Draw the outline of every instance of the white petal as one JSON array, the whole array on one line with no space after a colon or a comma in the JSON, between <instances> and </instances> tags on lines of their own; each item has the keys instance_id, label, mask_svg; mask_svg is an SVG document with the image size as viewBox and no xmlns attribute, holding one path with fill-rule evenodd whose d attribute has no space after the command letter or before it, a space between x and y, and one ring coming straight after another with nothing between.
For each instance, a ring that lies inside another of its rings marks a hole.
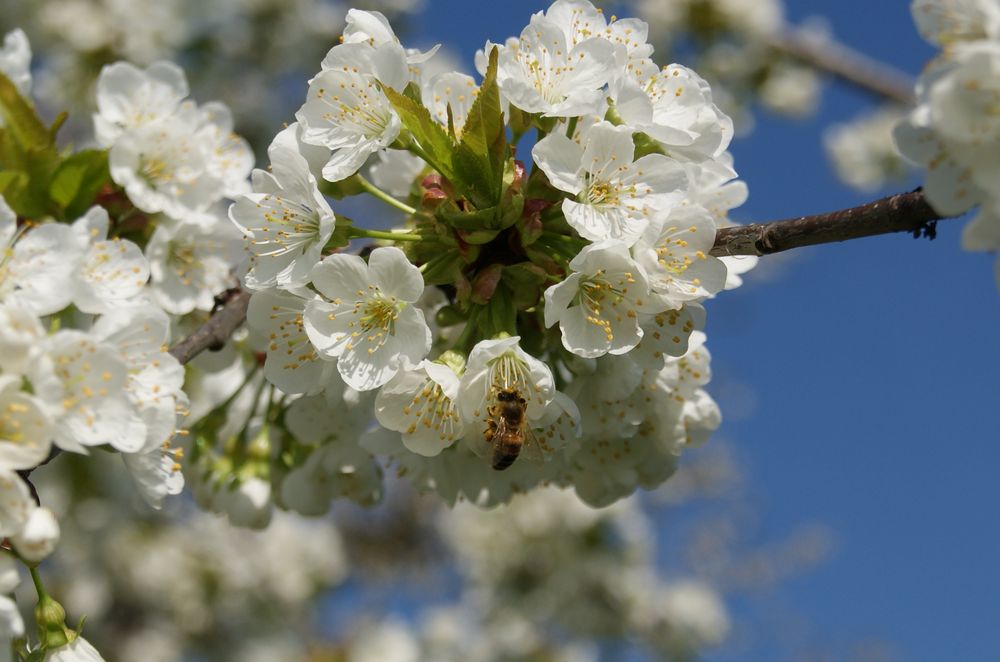
<instances>
[{"instance_id":1,"label":"white petal","mask_svg":"<svg viewBox=\"0 0 1000 662\"><path fill-rule=\"evenodd\" d=\"M537 167L541 168L548 178L551 184L558 189L574 195L578 194L583 189L583 183L578 173L580 168L584 150L580 145L561 134L553 133L536 143L532 150L532 157Z\"/></svg>"}]
</instances>

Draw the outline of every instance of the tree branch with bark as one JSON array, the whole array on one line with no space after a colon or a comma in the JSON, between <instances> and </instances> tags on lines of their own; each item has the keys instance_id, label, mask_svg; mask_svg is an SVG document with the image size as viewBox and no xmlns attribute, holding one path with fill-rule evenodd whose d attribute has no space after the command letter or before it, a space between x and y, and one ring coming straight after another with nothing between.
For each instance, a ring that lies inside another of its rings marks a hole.
<instances>
[{"instance_id":1,"label":"tree branch with bark","mask_svg":"<svg viewBox=\"0 0 1000 662\"><path fill-rule=\"evenodd\" d=\"M819 214L774 221L722 228L718 230L711 254L715 256L766 255L807 246L839 242L871 236L901 232L934 237L935 222L944 218L929 206L920 189L910 192L895 194L856 207ZM209 319L194 332L177 343L170 351L183 365L205 350L222 346L245 319L250 293L240 288L232 288L219 296L219 305Z\"/></svg>"}]
</instances>

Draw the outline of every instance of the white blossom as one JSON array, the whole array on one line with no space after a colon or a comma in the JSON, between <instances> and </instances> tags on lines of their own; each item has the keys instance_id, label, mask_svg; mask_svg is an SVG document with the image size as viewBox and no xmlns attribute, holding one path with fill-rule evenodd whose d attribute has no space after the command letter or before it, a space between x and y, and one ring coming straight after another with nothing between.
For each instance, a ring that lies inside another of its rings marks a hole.
<instances>
[{"instance_id":1,"label":"white blossom","mask_svg":"<svg viewBox=\"0 0 1000 662\"><path fill-rule=\"evenodd\" d=\"M769 70L766 78L760 88L759 95L762 104L774 112L800 118L808 117L815 113L820 98L821 82L818 74L812 67L787 63L783 63L774 66Z\"/></svg>"},{"instance_id":2,"label":"white blossom","mask_svg":"<svg viewBox=\"0 0 1000 662\"><path fill-rule=\"evenodd\" d=\"M172 445L188 406L187 396L181 390L184 380L184 368L165 349L169 339L169 320L163 311L150 305L117 309L100 317L90 331L95 337L117 349L128 370L124 388L127 396L145 424L145 441L138 450L122 454L124 463L145 500L157 509L165 496L178 494L185 484L178 460L183 456L183 450Z\"/></svg>"},{"instance_id":3,"label":"white blossom","mask_svg":"<svg viewBox=\"0 0 1000 662\"><path fill-rule=\"evenodd\" d=\"M655 603L669 627L676 630L679 638L686 640L693 646L703 646L717 644L725 639L730 629L730 621L725 606L716 591L701 581L690 579L671 583L657 592Z\"/></svg>"},{"instance_id":4,"label":"white blossom","mask_svg":"<svg viewBox=\"0 0 1000 662\"><path fill-rule=\"evenodd\" d=\"M903 117L902 112L892 107L885 107L846 123L833 125L824 132L824 145L833 163L838 177L852 187L862 191L873 192L885 186L887 182L900 177L905 173L903 161L893 141L893 128Z\"/></svg>"},{"instance_id":5,"label":"white blossom","mask_svg":"<svg viewBox=\"0 0 1000 662\"><path fill-rule=\"evenodd\" d=\"M377 11L367 11L352 8L348 10L345 20L346 25L343 31L342 39L343 43L366 43L371 46L377 47L383 44L401 44L385 15ZM407 63L415 74L413 80L419 80L419 65L424 63L432 57L440 46L436 46L426 52L422 52L416 49L405 49Z\"/></svg>"},{"instance_id":6,"label":"white blossom","mask_svg":"<svg viewBox=\"0 0 1000 662\"><path fill-rule=\"evenodd\" d=\"M246 140L234 132L232 112L226 105L220 102L210 102L198 107L198 127L196 131L196 138L200 149L206 158L206 173L217 182L217 192L223 197L231 198L249 192L250 188L247 179L253 167L255 159L252 149Z\"/></svg>"},{"instance_id":7,"label":"white blossom","mask_svg":"<svg viewBox=\"0 0 1000 662\"><path fill-rule=\"evenodd\" d=\"M30 44L24 31L19 28L7 33L4 37L2 47L0 47L0 71L12 81L22 95L26 95L30 92L32 80L30 68L32 54Z\"/></svg>"},{"instance_id":8,"label":"white blossom","mask_svg":"<svg viewBox=\"0 0 1000 662\"><path fill-rule=\"evenodd\" d=\"M149 278L149 264L137 245L131 241L107 237L110 223L107 212L103 207L94 206L72 226L82 247L83 257L78 272L73 280L76 290L72 301L77 308L87 313L103 313L138 295L145 286Z\"/></svg>"},{"instance_id":9,"label":"white blossom","mask_svg":"<svg viewBox=\"0 0 1000 662\"><path fill-rule=\"evenodd\" d=\"M0 370L10 373L23 374L37 350L38 345L45 336L45 332L37 315L23 305L10 303L0 303Z\"/></svg>"},{"instance_id":10,"label":"white blossom","mask_svg":"<svg viewBox=\"0 0 1000 662\"><path fill-rule=\"evenodd\" d=\"M241 481L222 495L222 508L233 525L254 529L264 529L270 523L273 511L273 503L271 499L271 486L269 482L259 477L251 477Z\"/></svg>"},{"instance_id":11,"label":"white blossom","mask_svg":"<svg viewBox=\"0 0 1000 662\"><path fill-rule=\"evenodd\" d=\"M464 435L464 425L456 403L459 389L459 378L449 365L422 360L415 368L402 371L381 388L375 400L375 415L380 424L389 429L402 433L403 444L411 451L426 456L435 456Z\"/></svg>"},{"instance_id":12,"label":"white blossom","mask_svg":"<svg viewBox=\"0 0 1000 662\"><path fill-rule=\"evenodd\" d=\"M616 241L607 240L588 246L569 263L571 273L561 282L545 290L545 323L547 327L559 323L563 344L570 352L585 357L596 357L606 353L623 354L634 348L643 336L639 314L660 312L667 306L652 293L644 270L632 259L626 246Z\"/></svg>"},{"instance_id":13,"label":"white blossom","mask_svg":"<svg viewBox=\"0 0 1000 662\"><path fill-rule=\"evenodd\" d=\"M309 299L289 293L278 291L258 291L253 294L248 307L247 320L252 328L266 337L267 343L264 370L267 380L286 393L316 393L324 389L331 379L336 379L336 363L328 357L320 355L310 341L304 326L304 312Z\"/></svg>"},{"instance_id":14,"label":"white blossom","mask_svg":"<svg viewBox=\"0 0 1000 662\"><path fill-rule=\"evenodd\" d=\"M922 75L917 87L917 106L904 123L897 127L895 135L898 146L905 156L927 167L924 190L931 205L940 213L950 215L959 214L980 203L992 191L1000 172L1000 120L995 113L984 112L994 103L1000 87L996 72L1000 70L1000 42L983 41L957 45L949 52L949 56L935 61Z\"/></svg>"},{"instance_id":15,"label":"white blossom","mask_svg":"<svg viewBox=\"0 0 1000 662\"><path fill-rule=\"evenodd\" d=\"M984 39L1000 39L1000 6L993 0L914 0L911 4L911 12L921 35L931 42L943 47L947 47L957 42Z\"/></svg>"},{"instance_id":16,"label":"white blossom","mask_svg":"<svg viewBox=\"0 0 1000 662\"><path fill-rule=\"evenodd\" d=\"M461 136L469 112L480 90L472 77L459 72L443 72L428 79L422 86L422 99L424 105L435 119L447 128L449 123L448 114L450 109L454 130L457 138Z\"/></svg>"},{"instance_id":17,"label":"white blossom","mask_svg":"<svg viewBox=\"0 0 1000 662\"><path fill-rule=\"evenodd\" d=\"M10 640L24 635L24 622L16 603L9 595L13 594L14 590L20 582L17 563L11 555L3 554L0 558L0 644L10 647Z\"/></svg>"},{"instance_id":18,"label":"white blossom","mask_svg":"<svg viewBox=\"0 0 1000 662\"><path fill-rule=\"evenodd\" d=\"M703 207L712 215L718 228L736 225L729 217L728 212L746 202L749 193L746 183L736 179L737 174L733 167L733 156L728 150L712 160L687 164L689 179L689 186L685 202ZM741 275L750 271L758 264L758 256L742 255L744 256L724 256L719 258L728 269L724 290L734 289L743 285Z\"/></svg>"},{"instance_id":19,"label":"white blossom","mask_svg":"<svg viewBox=\"0 0 1000 662\"><path fill-rule=\"evenodd\" d=\"M669 214L656 216L634 249L637 262L645 268L653 290L658 293L674 308L685 302L698 300L716 293L724 287L726 280L726 266L717 258L709 255L716 237L716 225L710 214L704 209L695 205L674 208Z\"/></svg>"},{"instance_id":20,"label":"white blossom","mask_svg":"<svg viewBox=\"0 0 1000 662\"><path fill-rule=\"evenodd\" d=\"M631 247L645 231L652 213L666 211L680 199L687 184L687 176L680 164L662 155L650 154L633 161L634 149L630 127L617 127L602 121L592 126L584 135L582 145L558 133L552 133L534 146L532 153L536 165L544 171L553 186L576 197L563 199L562 209L570 225L584 237L592 241L615 239Z\"/></svg>"},{"instance_id":21,"label":"white blossom","mask_svg":"<svg viewBox=\"0 0 1000 662\"><path fill-rule=\"evenodd\" d=\"M323 61L323 69L310 83L306 102L295 115L302 128L302 138L304 142L329 148L333 151L323 170L324 180L338 181L354 175L371 155L390 146L399 134L402 124L380 85L401 91L408 80L405 57L401 46L392 42L373 47L366 43L347 43L334 47Z\"/></svg>"},{"instance_id":22,"label":"white blossom","mask_svg":"<svg viewBox=\"0 0 1000 662\"><path fill-rule=\"evenodd\" d=\"M43 507L34 507L29 514L21 530L12 536L11 540L19 555L31 563L38 563L52 553L58 543L60 535L59 523L50 509Z\"/></svg>"},{"instance_id":23,"label":"white blossom","mask_svg":"<svg viewBox=\"0 0 1000 662\"><path fill-rule=\"evenodd\" d=\"M127 62L118 62L104 66L98 79L96 100L99 113L94 114L95 132L99 143L107 148L113 146L124 132L155 123L174 114L188 93L188 86L185 74L181 68L170 62L161 61L152 64L143 70Z\"/></svg>"},{"instance_id":24,"label":"white blossom","mask_svg":"<svg viewBox=\"0 0 1000 662\"><path fill-rule=\"evenodd\" d=\"M63 309L71 302L74 292L73 275L82 257L81 251L72 229L65 224L46 223L24 230L18 230L16 222L16 216L0 195L0 301L25 308L38 316L51 314Z\"/></svg>"},{"instance_id":25,"label":"white blossom","mask_svg":"<svg viewBox=\"0 0 1000 662\"><path fill-rule=\"evenodd\" d=\"M105 662L104 659L96 649L85 639L81 636L78 636L63 647L47 650L42 662Z\"/></svg>"},{"instance_id":26,"label":"white blossom","mask_svg":"<svg viewBox=\"0 0 1000 662\"><path fill-rule=\"evenodd\" d=\"M401 361L417 364L430 350L432 338L421 310L414 304L423 292L424 284L419 271L397 247L383 247L373 250L367 263L357 255L331 254L313 268L312 283L326 299L309 301L305 311L305 330L320 354L337 359L338 372L348 385L358 390L371 390L383 385L402 368Z\"/></svg>"},{"instance_id":27,"label":"white blossom","mask_svg":"<svg viewBox=\"0 0 1000 662\"><path fill-rule=\"evenodd\" d=\"M610 91L617 110L623 121L634 130L644 132L662 143L668 155L698 161L716 157L726 150L733 135L733 121L715 105L709 84L692 70L677 64L668 65L661 70L652 60L643 60L630 68Z\"/></svg>"},{"instance_id":28,"label":"white blossom","mask_svg":"<svg viewBox=\"0 0 1000 662\"><path fill-rule=\"evenodd\" d=\"M218 196L220 182L208 173L209 161L200 148L201 138L197 136L198 114L196 108L188 107L185 111L163 118L156 122L146 123L119 136L109 150L109 166L112 179L125 189L127 195L136 207L148 213L163 212L176 219L184 219L204 213Z\"/></svg>"},{"instance_id":29,"label":"white blossom","mask_svg":"<svg viewBox=\"0 0 1000 662\"><path fill-rule=\"evenodd\" d=\"M128 376L128 367L114 347L99 341L84 332L73 330L62 330L44 340L39 358L29 367L28 376L37 397L43 403L54 423L53 437L55 444L64 450L85 453L87 446L107 444L122 452L134 452L143 447L146 439L146 426L126 395L125 387Z\"/></svg>"},{"instance_id":30,"label":"white blossom","mask_svg":"<svg viewBox=\"0 0 1000 662\"><path fill-rule=\"evenodd\" d=\"M146 247L145 253L150 265L152 295L157 304L170 314L183 315L195 310L210 311L214 305L214 297L236 283L233 270L243 252L240 236L232 224L221 219L207 227L199 223L169 222L164 218L157 226Z\"/></svg>"},{"instance_id":31,"label":"white blossom","mask_svg":"<svg viewBox=\"0 0 1000 662\"><path fill-rule=\"evenodd\" d=\"M614 74L616 67L613 43L599 37L595 37L572 44L574 35L568 35L558 23L540 12L533 15L528 26L522 31L517 42L499 46L497 83L504 97L514 106L529 113L540 113L548 117L570 117L596 112L603 100L603 88ZM487 42L485 50L487 57L495 45Z\"/></svg>"},{"instance_id":32,"label":"white blossom","mask_svg":"<svg viewBox=\"0 0 1000 662\"><path fill-rule=\"evenodd\" d=\"M1000 172L1000 119L990 109L995 106L1000 87L996 73L1000 70L1000 41L994 39L955 43L924 71L917 85L917 106L895 130L896 143L903 155L927 168L923 189L928 201L937 212L947 216L959 214L979 205L981 210L963 231L963 246L970 250L995 250L1000 248L1000 212L1000 199L995 190ZM997 280L1000 285L1000 262L997 263Z\"/></svg>"},{"instance_id":33,"label":"white blossom","mask_svg":"<svg viewBox=\"0 0 1000 662\"><path fill-rule=\"evenodd\" d=\"M268 150L271 161L271 172L256 169L253 173L253 192L238 197L229 210L229 217L244 234L252 257L252 265L244 280L248 287L258 289L277 286L286 289L307 284L312 267L320 260L321 252L332 235L335 224L334 214L324 196L320 193L307 161L300 153L296 127L289 127L277 135Z\"/></svg>"},{"instance_id":34,"label":"white blossom","mask_svg":"<svg viewBox=\"0 0 1000 662\"><path fill-rule=\"evenodd\" d=\"M21 377L14 375L0 374L0 469L29 469L39 465L48 457L51 447L51 438L52 424L42 405L30 394L21 390Z\"/></svg>"},{"instance_id":35,"label":"white blossom","mask_svg":"<svg viewBox=\"0 0 1000 662\"><path fill-rule=\"evenodd\" d=\"M416 179L424 171L427 166L423 159L404 150L388 149L379 152L369 168L370 179L375 186L396 197L405 198L409 195Z\"/></svg>"},{"instance_id":36,"label":"white blossom","mask_svg":"<svg viewBox=\"0 0 1000 662\"><path fill-rule=\"evenodd\" d=\"M540 421L545 415L546 409L556 393L553 376L548 366L523 350L519 345L519 335L505 338L479 341L471 352L459 387L458 404L463 418L471 428L473 422L484 423L489 414L488 410L498 389L516 389L526 401L525 417L530 421ZM480 436L485 426L476 428L474 433Z\"/></svg>"},{"instance_id":37,"label":"white blossom","mask_svg":"<svg viewBox=\"0 0 1000 662\"><path fill-rule=\"evenodd\" d=\"M0 536L7 537L15 535L22 530L36 504L27 485L15 471L7 469L0 469Z\"/></svg>"}]
</instances>

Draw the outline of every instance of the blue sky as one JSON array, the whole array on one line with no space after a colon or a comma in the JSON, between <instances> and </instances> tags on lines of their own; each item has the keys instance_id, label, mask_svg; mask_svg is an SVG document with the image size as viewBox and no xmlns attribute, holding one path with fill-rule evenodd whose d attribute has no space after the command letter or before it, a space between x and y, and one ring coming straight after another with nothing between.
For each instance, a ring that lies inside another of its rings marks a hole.
<instances>
[{"instance_id":1,"label":"blue sky","mask_svg":"<svg viewBox=\"0 0 1000 662\"><path fill-rule=\"evenodd\" d=\"M829 524L837 538L833 557L816 570L781 585L767 600L807 622L809 645L836 652L834 658L854 657L858 641L885 640L903 660L998 659L1000 652L999 503L1000 438L995 421L1000 401L1000 301L993 278L993 257L959 250L960 221L941 222L936 242L894 235L796 251L768 278L749 278L749 286L709 303L708 332L717 384L744 384L753 390L753 406L749 409L726 395L737 388L716 392L726 418L717 438L734 446L761 513L761 536L780 538L805 521ZM817 117L799 123L758 114L755 132L733 143L737 169L750 186L750 201L733 215L738 220L769 220L848 207L873 198L839 185L821 149L821 129L870 107L869 98L840 84L828 84ZM917 36L903 0L787 0L787 13L794 23L821 14L841 41L915 75L935 52ZM428 11L414 22L412 33L425 41L446 43L466 58L488 38L497 42L516 32L546 3L429 0ZM723 650L707 654L706 660L748 659L745 653ZM754 602L734 605L738 617L755 620ZM787 645L753 650L768 661Z\"/></svg>"}]
</instances>

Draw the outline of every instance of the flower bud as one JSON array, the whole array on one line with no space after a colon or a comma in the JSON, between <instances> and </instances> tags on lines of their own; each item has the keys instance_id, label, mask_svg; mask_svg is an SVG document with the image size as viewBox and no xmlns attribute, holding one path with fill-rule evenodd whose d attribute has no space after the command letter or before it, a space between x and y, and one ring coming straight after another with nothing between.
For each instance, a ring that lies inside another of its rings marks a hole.
<instances>
[{"instance_id":1,"label":"flower bud","mask_svg":"<svg viewBox=\"0 0 1000 662\"><path fill-rule=\"evenodd\" d=\"M526 170L525 165L522 161L514 159L513 176L513 180L509 188L515 192L520 192L526 176Z\"/></svg>"},{"instance_id":2,"label":"flower bud","mask_svg":"<svg viewBox=\"0 0 1000 662\"><path fill-rule=\"evenodd\" d=\"M31 563L38 563L50 554L55 548L59 540L60 534L59 524L54 515L47 507L36 507L29 515L22 530L11 538L15 548L22 558Z\"/></svg>"},{"instance_id":3,"label":"flower bud","mask_svg":"<svg viewBox=\"0 0 1000 662\"><path fill-rule=\"evenodd\" d=\"M503 271L503 265L497 264L492 264L484 269L480 270L473 280L472 284L471 301L481 305L488 303L493 296L500 281Z\"/></svg>"},{"instance_id":4,"label":"flower bud","mask_svg":"<svg viewBox=\"0 0 1000 662\"><path fill-rule=\"evenodd\" d=\"M66 627L65 621L66 615L65 610L60 603L43 594L34 610L34 614L39 634L39 640L42 646L47 649L57 648L65 645L74 637L75 633Z\"/></svg>"},{"instance_id":5,"label":"flower bud","mask_svg":"<svg viewBox=\"0 0 1000 662\"><path fill-rule=\"evenodd\" d=\"M270 522L273 508L271 498L271 486L268 480L257 477L253 477L242 481L237 487L227 493L224 498L224 508L232 525L255 529L264 529Z\"/></svg>"},{"instance_id":6,"label":"flower bud","mask_svg":"<svg viewBox=\"0 0 1000 662\"><path fill-rule=\"evenodd\" d=\"M421 206L427 210L434 210L449 199L446 192L439 188L429 188L423 192L421 200Z\"/></svg>"}]
</instances>

